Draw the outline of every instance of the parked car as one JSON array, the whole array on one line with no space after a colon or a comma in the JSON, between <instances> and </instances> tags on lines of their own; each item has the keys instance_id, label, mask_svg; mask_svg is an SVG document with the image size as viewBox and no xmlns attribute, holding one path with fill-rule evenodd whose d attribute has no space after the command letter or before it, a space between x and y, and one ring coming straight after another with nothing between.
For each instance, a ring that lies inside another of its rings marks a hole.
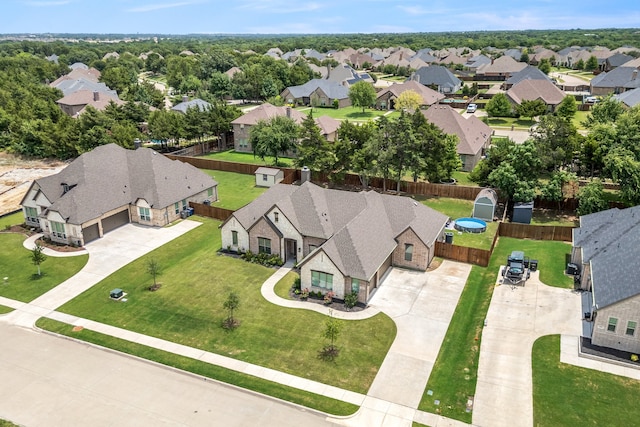
<instances>
[{"instance_id":1,"label":"parked car","mask_svg":"<svg viewBox=\"0 0 640 427\"><path fill-rule=\"evenodd\" d=\"M467 113L474 113L477 109L477 104L473 103L469 104L468 103L467 109Z\"/></svg>"},{"instance_id":2,"label":"parked car","mask_svg":"<svg viewBox=\"0 0 640 427\"><path fill-rule=\"evenodd\" d=\"M599 102L599 98L595 96L590 96L585 98L585 103L590 104L594 104L598 102Z\"/></svg>"}]
</instances>

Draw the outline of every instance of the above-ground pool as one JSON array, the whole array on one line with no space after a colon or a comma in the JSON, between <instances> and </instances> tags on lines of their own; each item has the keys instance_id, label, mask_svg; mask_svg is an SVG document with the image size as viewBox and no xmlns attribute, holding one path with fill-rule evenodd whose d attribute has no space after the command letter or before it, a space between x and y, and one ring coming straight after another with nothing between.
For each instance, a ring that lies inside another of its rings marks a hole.
<instances>
[{"instance_id":1,"label":"above-ground pool","mask_svg":"<svg viewBox=\"0 0 640 427\"><path fill-rule=\"evenodd\" d=\"M460 218L455 220L454 228L459 231L475 233L480 233L486 231L486 222L482 220L474 218L470 218Z\"/></svg>"}]
</instances>

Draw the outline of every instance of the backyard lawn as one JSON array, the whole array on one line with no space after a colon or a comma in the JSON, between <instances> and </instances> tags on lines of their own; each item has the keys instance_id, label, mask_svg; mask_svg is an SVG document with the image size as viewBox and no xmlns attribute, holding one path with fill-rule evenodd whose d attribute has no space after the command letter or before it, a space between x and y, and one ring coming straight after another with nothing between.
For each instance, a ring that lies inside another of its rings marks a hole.
<instances>
[{"instance_id":1,"label":"backyard lawn","mask_svg":"<svg viewBox=\"0 0 640 427\"><path fill-rule=\"evenodd\" d=\"M514 250L524 250L526 255L533 259L539 259L540 278L545 284L566 288L572 288L572 280L564 275L565 258L571 249L570 245L560 242L524 240L501 237L498 241L488 267L473 266L467 282L457 306L424 393L419 409L425 411L435 413L439 411L443 416L471 423L471 413L466 413L466 403L469 397L474 395L476 386L478 361L483 323L488 310L499 266L504 263L508 255ZM440 406L434 403L435 399L440 400ZM432 395L427 394L428 390L434 391Z\"/></svg>"},{"instance_id":2,"label":"backyard lawn","mask_svg":"<svg viewBox=\"0 0 640 427\"><path fill-rule=\"evenodd\" d=\"M206 173L213 177L218 183L218 194L219 200L211 205L214 206L234 210L238 209L252 201L262 194L267 188L255 186L255 175L250 175L223 171L215 170L202 170Z\"/></svg>"},{"instance_id":3,"label":"backyard lawn","mask_svg":"<svg viewBox=\"0 0 640 427\"><path fill-rule=\"evenodd\" d=\"M339 358L333 363L324 362L316 356L324 343L321 336L326 316L311 311L286 309L267 302L260 294L260 286L275 270L246 262L217 252L221 245L217 221L196 217L203 225L126 266L62 307L60 311L212 352L361 393L366 393L395 336L396 330L394 322L384 314L379 314L368 320L345 322L338 344L342 349ZM222 305L231 291L239 295L240 307L235 314L242 324L236 331L228 332L220 326L227 314ZM147 290L153 281L144 268L153 257L160 265L164 272L158 279L163 286L153 293ZM110 289L122 288L129 294L127 303L111 301L108 297Z\"/></svg>"},{"instance_id":4,"label":"backyard lawn","mask_svg":"<svg viewBox=\"0 0 640 427\"><path fill-rule=\"evenodd\" d=\"M252 153L244 153L233 150L228 150L226 151L210 153L200 157L223 161L252 164L267 166L273 166L275 162L275 158L267 156L264 160ZM295 159L279 157L278 160L278 166L283 167L293 167Z\"/></svg>"},{"instance_id":5,"label":"backyard lawn","mask_svg":"<svg viewBox=\"0 0 640 427\"><path fill-rule=\"evenodd\" d=\"M23 241L27 238L23 233L0 233L0 296L23 302L29 302L43 294L77 273L87 263L88 255L60 258L48 257L41 265L41 276L37 276L37 267L31 263L31 252L23 247Z\"/></svg>"},{"instance_id":6,"label":"backyard lawn","mask_svg":"<svg viewBox=\"0 0 640 427\"><path fill-rule=\"evenodd\" d=\"M494 127L505 127L509 128L512 126L516 129L520 130L525 129L527 130L536 123L532 120L528 119L505 117L487 117L486 122L489 126Z\"/></svg>"},{"instance_id":7,"label":"backyard lawn","mask_svg":"<svg viewBox=\"0 0 640 427\"><path fill-rule=\"evenodd\" d=\"M640 394L640 381L566 364L560 362L560 335L552 335L539 338L533 345L532 355L534 425L542 427L603 426L626 426L637 425L640 411L636 406L636 400Z\"/></svg>"},{"instance_id":8,"label":"backyard lawn","mask_svg":"<svg viewBox=\"0 0 640 427\"><path fill-rule=\"evenodd\" d=\"M577 111L572 119L572 122L575 127L582 130L586 129L584 125L582 124L587 118L590 113L587 111Z\"/></svg>"},{"instance_id":9,"label":"backyard lawn","mask_svg":"<svg viewBox=\"0 0 640 427\"><path fill-rule=\"evenodd\" d=\"M8 227L15 225L21 224L25 222L24 215L22 211L21 211L1 217L0 218L0 231L4 230Z\"/></svg>"},{"instance_id":10,"label":"backyard lawn","mask_svg":"<svg viewBox=\"0 0 640 427\"><path fill-rule=\"evenodd\" d=\"M366 108L364 114L361 107L356 107L351 106L339 109L329 108L320 108L322 107L313 108L313 114L315 118L325 115L338 120L363 121L368 121L380 116L387 115L387 117L391 118L399 116L399 113L394 111L389 114L387 110L377 110L369 108ZM307 115L312 109L311 107L299 107L298 110Z\"/></svg>"}]
</instances>

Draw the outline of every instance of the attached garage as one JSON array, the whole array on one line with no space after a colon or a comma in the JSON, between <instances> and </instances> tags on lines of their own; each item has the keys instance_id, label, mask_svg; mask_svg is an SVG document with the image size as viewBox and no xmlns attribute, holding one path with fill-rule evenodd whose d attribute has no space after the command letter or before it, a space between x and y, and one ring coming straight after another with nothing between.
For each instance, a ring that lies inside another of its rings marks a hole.
<instances>
[{"instance_id":1,"label":"attached garage","mask_svg":"<svg viewBox=\"0 0 640 427\"><path fill-rule=\"evenodd\" d=\"M102 221L103 235L117 228L130 222L128 208L122 211L105 218Z\"/></svg>"},{"instance_id":2,"label":"attached garage","mask_svg":"<svg viewBox=\"0 0 640 427\"><path fill-rule=\"evenodd\" d=\"M95 223L82 229L84 244L88 243L100 237L99 232L99 224Z\"/></svg>"}]
</instances>

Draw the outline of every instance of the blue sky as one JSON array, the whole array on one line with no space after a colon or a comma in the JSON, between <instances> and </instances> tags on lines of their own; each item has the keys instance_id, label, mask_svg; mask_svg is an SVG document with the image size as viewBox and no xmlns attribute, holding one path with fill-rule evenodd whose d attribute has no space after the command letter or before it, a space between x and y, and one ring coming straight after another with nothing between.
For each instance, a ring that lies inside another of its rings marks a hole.
<instances>
[{"instance_id":1,"label":"blue sky","mask_svg":"<svg viewBox=\"0 0 640 427\"><path fill-rule=\"evenodd\" d=\"M485 30L629 28L640 26L640 0L530 0L526 1L510 0L427 0L155 0L0 0L0 33L154 33L159 34L218 33L236 34L241 33L338 33L419 32Z\"/></svg>"}]
</instances>

